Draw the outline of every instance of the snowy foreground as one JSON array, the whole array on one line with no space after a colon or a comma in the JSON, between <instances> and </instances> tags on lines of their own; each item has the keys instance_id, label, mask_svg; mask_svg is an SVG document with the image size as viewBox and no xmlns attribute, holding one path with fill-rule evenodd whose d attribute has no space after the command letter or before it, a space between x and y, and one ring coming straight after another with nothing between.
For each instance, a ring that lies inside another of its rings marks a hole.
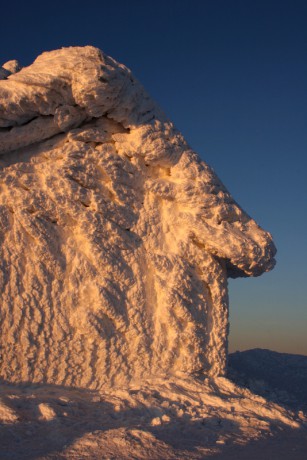
<instances>
[{"instance_id":1,"label":"snowy foreground","mask_svg":"<svg viewBox=\"0 0 307 460\"><path fill-rule=\"evenodd\" d=\"M307 448L307 357L274 353L267 350L253 350L230 355L230 380L223 378L201 381L189 378L148 381L139 386L135 385L107 392L68 388L54 385L33 384L25 385L1 385L0 419L2 426L0 431L1 459L193 459L209 458L218 459L305 459ZM254 388L254 392L249 391L248 386ZM240 386L233 383L235 378Z\"/></svg>"}]
</instances>

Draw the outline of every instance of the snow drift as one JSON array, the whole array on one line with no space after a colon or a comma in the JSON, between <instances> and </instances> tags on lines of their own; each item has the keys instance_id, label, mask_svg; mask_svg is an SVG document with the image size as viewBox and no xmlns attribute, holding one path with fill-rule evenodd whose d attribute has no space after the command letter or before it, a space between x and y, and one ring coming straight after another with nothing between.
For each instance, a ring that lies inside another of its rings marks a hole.
<instances>
[{"instance_id":1,"label":"snow drift","mask_svg":"<svg viewBox=\"0 0 307 460\"><path fill-rule=\"evenodd\" d=\"M238 206L210 167L202 161L147 94L128 69L93 47L75 47L44 53L30 66L21 70L14 61L2 68L0 86L0 212L1 376L10 382L31 381L91 388L114 385L151 376L204 373L208 375L224 375L226 366L228 319L227 277L257 276L273 267L275 250L270 234L264 231Z\"/></svg>"}]
</instances>

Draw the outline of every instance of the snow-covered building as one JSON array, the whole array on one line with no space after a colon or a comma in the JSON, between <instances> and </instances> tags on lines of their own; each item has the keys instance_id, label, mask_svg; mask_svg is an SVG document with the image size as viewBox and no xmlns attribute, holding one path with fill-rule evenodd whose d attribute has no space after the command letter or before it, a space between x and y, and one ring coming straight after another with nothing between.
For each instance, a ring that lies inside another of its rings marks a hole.
<instances>
[{"instance_id":1,"label":"snow-covered building","mask_svg":"<svg viewBox=\"0 0 307 460\"><path fill-rule=\"evenodd\" d=\"M204 373L210 375L223 375L226 368L228 324L227 277L257 276L273 267L275 250L270 234L262 230L237 204L209 166L200 159L127 68L90 46L82 48L68 48L44 53L30 66L20 70L15 60L0 69L0 244L1 376L9 381L46 382L92 388L113 385L157 375Z\"/></svg>"}]
</instances>

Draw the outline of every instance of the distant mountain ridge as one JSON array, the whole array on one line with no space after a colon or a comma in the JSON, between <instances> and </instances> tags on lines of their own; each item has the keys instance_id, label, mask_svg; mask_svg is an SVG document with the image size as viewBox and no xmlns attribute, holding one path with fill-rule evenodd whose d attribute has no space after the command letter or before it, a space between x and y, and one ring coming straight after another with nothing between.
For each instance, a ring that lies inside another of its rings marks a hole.
<instances>
[{"instance_id":1,"label":"distant mountain ridge","mask_svg":"<svg viewBox=\"0 0 307 460\"><path fill-rule=\"evenodd\" d=\"M229 355L229 367L228 374L231 379L244 386L248 386L253 391L277 402L287 404L297 408L307 409L307 356L303 355L276 352L266 349L256 348L244 351L238 351Z\"/></svg>"}]
</instances>

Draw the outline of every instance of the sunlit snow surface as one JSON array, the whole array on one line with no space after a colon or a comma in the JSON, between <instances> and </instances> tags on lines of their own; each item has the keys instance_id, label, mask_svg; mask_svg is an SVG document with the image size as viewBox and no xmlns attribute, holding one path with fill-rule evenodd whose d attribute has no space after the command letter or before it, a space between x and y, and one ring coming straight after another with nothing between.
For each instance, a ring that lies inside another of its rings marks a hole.
<instances>
[{"instance_id":1,"label":"sunlit snow surface","mask_svg":"<svg viewBox=\"0 0 307 460\"><path fill-rule=\"evenodd\" d=\"M189 378L147 381L108 392L102 392L68 388L48 384L0 385L0 428L1 459L117 459L196 459L211 458L238 460L248 459L257 460L305 460L307 444L307 400L306 396L307 380L307 357L274 353L267 350L252 350L248 352L231 354L230 361L234 367L230 369L230 380L223 378L199 381ZM255 394L248 389L247 385L254 388ZM292 393L291 384L294 380L295 385ZM232 382L235 378L241 386Z\"/></svg>"},{"instance_id":2,"label":"sunlit snow surface","mask_svg":"<svg viewBox=\"0 0 307 460\"><path fill-rule=\"evenodd\" d=\"M261 229L237 204L209 166L193 151L127 68L93 47L70 48L44 53L30 66L20 70L15 60L4 65L0 89L0 210L1 216L0 239L1 344L3 358L0 376L11 382L28 381L95 389L157 376L205 374L213 376L225 374L227 357L228 313L227 277L257 276L273 268L275 250L270 234Z\"/></svg>"}]
</instances>

